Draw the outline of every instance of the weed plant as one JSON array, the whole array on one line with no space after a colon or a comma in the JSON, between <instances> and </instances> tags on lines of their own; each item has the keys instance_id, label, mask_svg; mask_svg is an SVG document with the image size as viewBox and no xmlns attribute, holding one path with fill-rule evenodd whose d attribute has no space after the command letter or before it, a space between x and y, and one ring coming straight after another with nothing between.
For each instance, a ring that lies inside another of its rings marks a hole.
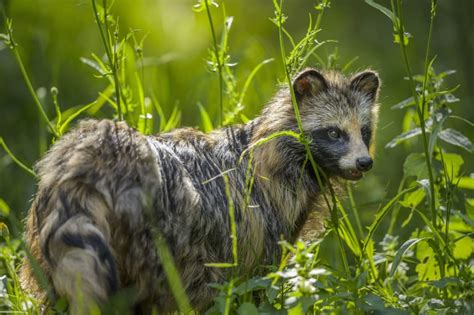
<instances>
[{"instance_id":1,"label":"weed plant","mask_svg":"<svg viewBox=\"0 0 474 315\"><path fill-rule=\"evenodd\" d=\"M365 0L368 5L388 17L393 27L393 40L401 52L400 62L405 68L410 87L406 99L391 108L404 111L403 132L386 145L386 151L397 149L419 137L422 145L407 156L403 166L403 178L395 195L380 206L371 224L363 227L357 213L362 209L354 199L351 184L347 185L349 203L338 200L330 181L323 191L324 201L330 212L325 234L318 240L292 244L281 240L283 254L280 262L272 266L261 266L267 274L255 277L239 274L237 241L233 205L229 197L229 212L233 242L233 261L217 263L213 267L233 269L232 276L224 283L210 284L219 291L207 314L305 314L309 313L474 314L473 268L472 263L473 252L474 200L465 196L474 189L474 179L462 172L463 156L449 151L445 143L463 148L470 159L474 148L470 140L458 130L444 127L447 119L457 119L473 127L473 123L454 115L454 104L460 100L453 94L458 87L445 87L445 80L453 71L437 72L431 46L432 31L437 12L437 0L432 0L424 63L419 75L415 74L407 49L411 38L405 23L401 0L391 0L389 8L371 0ZM0 38L9 47L44 124L49 131L52 144L66 132L72 123L81 117L93 117L105 112L112 118L125 121L144 134L163 132L180 126L181 111L178 105L167 116L156 94L145 89L143 37L139 38L136 31L121 32L119 19L113 15L111 2L91 0L91 6L105 53L94 53L80 60L92 68L96 76L107 82L106 86L91 103L63 110L58 102L58 88L52 87L51 94L56 117L49 117L24 65L14 34L14 22L4 14L5 31ZM299 130L276 133L262 139L243 153L248 156L247 175L243 203L247 202L253 183L253 150L278 137L294 137L306 147L306 162L314 169L320 184L326 176L318 167L309 150L310 139L305 136L290 79L304 67L316 64L321 68L334 68L334 54L325 61L319 54L319 48L330 42L318 40L325 11L331 7L330 0L320 0L309 18L307 30L302 39L296 40L285 27L284 0L273 0L275 15L271 20L279 37L280 57L263 60L253 68L242 86L238 86L229 49L229 35L234 18L228 16L224 1L200 0L194 6L195 14L206 14L212 41L209 47L208 69L218 80L218 117L214 119L205 105L198 104L202 129L207 132L221 126L249 121L244 114L246 95L259 70L265 66L281 67L283 77L280 82L289 86ZM35 265L22 240L11 235L9 231L22 225L4 199L0 199L0 312L40 314L44 307L21 289L18 274L21 261L25 256ZM155 235L157 249L181 312L188 313L191 309L168 250L160 235ZM14 155L15 147L10 147L0 136L0 145L13 162L32 176L37 176L31 168ZM336 239L339 255L327 258L321 248L333 235ZM120 298L123 292L111 301L108 309L117 313L126 310ZM63 312L67 310L66 300L55 300L48 312ZM389 222L389 228L382 240L376 236L383 220ZM408 239L396 234L396 227L411 229ZM38 281L47 288L48 284L37 267ZM354 58L339 69L346 72L351 68ZM230 196L229 180L223 172L227 196ZM224 23L217 28L215 16L220 14ZM401 217L402 212L410 212L403 221Z\"/></svg>"}]
</instances>

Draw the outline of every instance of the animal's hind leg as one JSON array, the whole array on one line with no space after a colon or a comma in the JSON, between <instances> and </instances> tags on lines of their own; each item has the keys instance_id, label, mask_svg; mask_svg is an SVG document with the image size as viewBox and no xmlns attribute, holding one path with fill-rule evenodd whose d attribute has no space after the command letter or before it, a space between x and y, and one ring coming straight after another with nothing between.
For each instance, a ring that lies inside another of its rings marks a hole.
<instances>
[{"instance_id":1,"label":"animal's hind leg","mask_svg":"<svg viewBox=\"0 0 474 315\"><path fill-rule=\"evenodd\" d=\"M71 313L88 313L93 305L103 305L111 294L118 289L118 277L115 260L112 249L109 243L109 238L108 226L104 220L105 204L93 194L86 194L86 198L79 198L75 193L72 198L63 196L57 199L56 210L50 213L40 234L43 253L51 268L51 275L56 291L60 296L64 296L68 299ZM84 205L79 204L80 200L84 200Z\"/></svg>"}]
</instances>

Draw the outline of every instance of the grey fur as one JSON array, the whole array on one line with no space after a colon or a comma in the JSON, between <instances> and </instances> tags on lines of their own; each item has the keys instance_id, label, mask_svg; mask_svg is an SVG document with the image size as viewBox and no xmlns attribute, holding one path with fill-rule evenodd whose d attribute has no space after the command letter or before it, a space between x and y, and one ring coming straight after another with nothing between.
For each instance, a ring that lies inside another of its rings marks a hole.
<instances>
[{"instance_id":1,"label":"grey fur","mask_svg":"<svg viewBox=\"0 0 474 315\"><path fill-rule=\"evenodd\" d=\"M68 297L73 313L93 302L102 306L117 289L127 287L136 288L135 303L144 308L154 304L160 311L171 311L177 308L154 245L155 231L163 236L172 255L191 303L196 310L203 310L210 304L215 293L207 284L224 281L226 275L223 269L203 266L205 263L232 262L229 214L222 173L227 171L232 199L235 207L238 236L239 264L241 271L250 273L258 265L275 262L280 256L279 239L295 241L311 213L314 231L321 231L327 210L318 204L320 190L312 170L303 166L305 155L303 146L290 137L281 137L255 149L253 171L255 178L248 207L244 208L245 175L248 159L248 154L239 162L243 152L259 139L282 130L298 130L288 88L282 88L260 116L245 125L227 127L208 134L185 128L154 136L141 135L122 122L86 120L56 143L36 166L40 179L38 192L28 215L26 233L27 244L54 286L56 293ZM305 131L308 136L323 134L318 131L332 124L343 125L351 117L360 124L369 124L374 131L377 118L376 100L379 82L375 73L369 87L357 76L357 82L334 72L325 73L308 80L311 89L307 94L308 83L301 81L316 70L305 70L294 82ZM330 156L333 146L324 139L315 139L311 146L313 155L330 177L345 176L334 161L340 156ZM24 263L22 275L23 286L41 296L42 292L34 278L29 263ZM360 128L347 131L360 147ZM78 298L78 281L81 293Z\"/></svg>"}]
</instances>

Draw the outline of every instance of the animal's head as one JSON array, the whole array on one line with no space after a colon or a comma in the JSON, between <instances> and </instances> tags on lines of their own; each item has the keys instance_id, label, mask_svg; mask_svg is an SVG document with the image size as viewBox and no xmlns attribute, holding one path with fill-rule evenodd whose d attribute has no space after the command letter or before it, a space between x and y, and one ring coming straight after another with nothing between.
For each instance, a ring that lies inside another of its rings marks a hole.
<instances>
[{"instance_id":1,"label":"animal's head","mask_svg":"<svg viewBox=\"0 0 474 315\"><path fill-rule=\"evenodd\" d=\"M351 180L357 180L361 178L363 173L371 169L373 164L372 156L373 150L373 136L378 116L378 110L377 99L380 83L377 73L370 71L365 71L348 78L337 72L319 72L313 69L307 69L300 73L293 82L293 87L300 111L304 132L311 140L310 146L313 155L319 166L330 176L338 176Z\"/></svg>"}]
</instances>

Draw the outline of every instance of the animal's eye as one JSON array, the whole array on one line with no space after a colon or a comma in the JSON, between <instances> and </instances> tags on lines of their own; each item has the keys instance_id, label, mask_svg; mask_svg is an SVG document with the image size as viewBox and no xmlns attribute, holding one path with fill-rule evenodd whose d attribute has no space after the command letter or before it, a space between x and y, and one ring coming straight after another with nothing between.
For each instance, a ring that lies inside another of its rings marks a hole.
<instances>
[{"instance_id":1,"label":"animal's eye","mask_svg":"<svg viewBox=\"0 0 474 315\"><path fill-rule=\"evenodd\" d=\"M340 134L338 130L334 129L330 129L329 131L328 129L328 136L333 139L338 139L340 138Z\"/></svg>"}]
</instances>

